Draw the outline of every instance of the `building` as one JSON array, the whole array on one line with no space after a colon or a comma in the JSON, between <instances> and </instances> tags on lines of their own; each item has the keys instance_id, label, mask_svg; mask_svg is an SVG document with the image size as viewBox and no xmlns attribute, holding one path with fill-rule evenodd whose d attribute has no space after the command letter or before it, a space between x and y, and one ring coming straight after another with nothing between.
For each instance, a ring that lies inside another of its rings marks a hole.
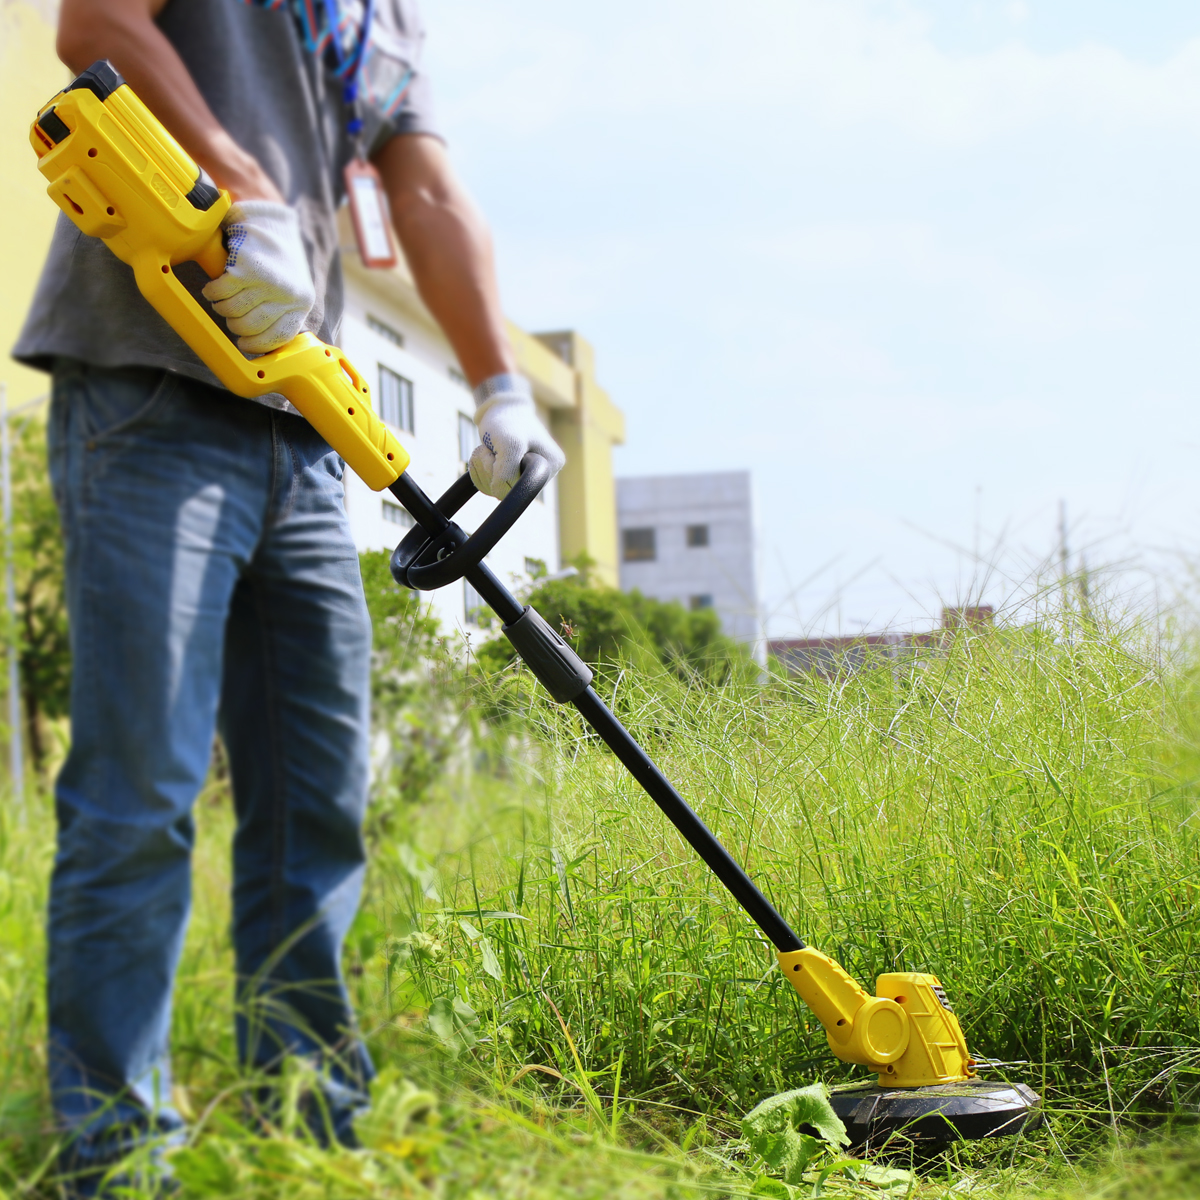
<instances>
[{"instance_id":1,"label":"building","mask_svg":"<svg viewBox=\"0 0 1200 1200\"><path fill-rule=\"evenodd\" d=\"M620 586L665 601L677 601L691 609L715 608L728 635L746 643L758 644L761 635L751 481L749 471L707 474L648 476L617 480L617 507L621 544Z\"/></svg>"},{"instance_id":2,"label":"building","mask_svg":"<svg viewBox=\"0 0 1200 1200\"><path fill-rule=\"evenodd\" d=\"M768 644L769 653L792 675L808 673L831 677L860 670L865 666L913 662L920 651L936 651L948 645L957 631L966 630L978 634L993 628L995 615L993 606L943 607L940 629L924 633L885 633L791 639L773 639Z\"/></svg>"},{"instance_id":3,"label":"building","mask_svg":"<svg viewBox=\"0 0 1200 1200\"><path fill-rule=\"evenodd\" d=\"M519 584L543 567L552 571L582 553L594 560L596 577L616 587L619 567L611 448L624 440L624 418L595 380L593 348L573 330L534 335L509 325L520 368L531 380L539 411L568 456L565 469L486 561L507 584ZM368 270L360 261L349 221L344 219L341 232L346 288L346 311L340 341L349 358L369 380L377 409L412 455L411 473L434 498L454 482L476 442L472 398L450 347L420 300L404 263L392 270ZM0 98L9 117L0 125L0 193L5 197L5 222L0 237L0 339L0 384L6 385L9 406L15 408L46 393L46 376L15 364L6 354L16 339L35 286L57 216L26 138L35 109L71 78L55 54L56 5L50 0L0 0ZM348 472L345 494L354 533L360 549L390 549L409 528L409 516L385 495L375 494ZM471 627L478 598L462 582L430 595L446 630ZM476 496L458 517L467 529L475 528L494 503Z\"/></svg>"},{"instance_id":4,"label":"building","mask_svg":"<svg viewBox=\"0 0 1200 1200\"><path fill-rule=\"evenodd\" d=\"M36 161L28 141L28 130L38 107L70 80L70 74L55 53L56 5L46 0L0 0L0 113L0 194L3 198L4 221L0 231L0 384L7 384L9 407L16 407L46 393L46 376L11 361L7 352L15 342L33 294L59 210L46 196L45 181L36 169Z\"/></svg>"},{"instance_id":5,"label":"building","mask_svg":"<svg viewBox=\"0 0 1200 1200\"><path fill-rule=\"evenodd\" d=\"M595 381L593 348L574 331L531 335L510 323L508 330L522 371L531 381L539 413L567 455L566 466L486 561L505 583L517 587L541 570L553 571L581 553L590 556L601 581L617 584L617 540L611 448L625 437L623 416ZM449 344L420 300L404 261L390 271L363 267L347 213L343 211L341 244L346 284L346 308L340 338L342 348L371 383L377 411L395 430L413 459L408 472L430 496L439 496L461 474L478 438L472 418L474 402ZM390 549L411 526L407 513L386 494L373 493L358 478L347 473L347 508L360 549ZM429 595L446 628L472 627L479 599L465 581ZM456 517L468 532L478 526L495 502L478 495Z\"/></svg>"}]
</instances>

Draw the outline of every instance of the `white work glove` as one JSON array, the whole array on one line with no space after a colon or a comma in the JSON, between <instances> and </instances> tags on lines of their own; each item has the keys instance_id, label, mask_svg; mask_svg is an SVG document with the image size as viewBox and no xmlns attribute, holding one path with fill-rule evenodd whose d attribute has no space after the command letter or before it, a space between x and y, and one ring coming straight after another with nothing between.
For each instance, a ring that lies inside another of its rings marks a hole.
<instances>
[{"instance_id":1,"label":"white work glove","mask_svg":"<svg viewBox=\"0 0 1200 1200\"><path fill-rule=\"evenodd\" d=\"M225 272L202 288L203 297L213 303L214 312L226 319L229 331L238 336L238 348L247 355L266 353L287 344L301 329L316 300L315 287L302 241L296 211L288 205L255 199L232 204L223 222L227 253Z\"/></svg>"},{"instance_id":2,"label":"white work glove","mask_svg":"<svg viewBox=\"0 0 1200 1200\"><path fill-rule=\"evenodd\" d=\"M468 464L469 475L478 490L499 499L507 495L520 476L520 465L524 456L531 451L541 455L549 463L552 475L557 474L565 462L565 456L538 418L529 382L519 375L502 374L487 379L474 390L477 407L474 419L483 443L474 449Z\"/></svg>"}]
</instances>

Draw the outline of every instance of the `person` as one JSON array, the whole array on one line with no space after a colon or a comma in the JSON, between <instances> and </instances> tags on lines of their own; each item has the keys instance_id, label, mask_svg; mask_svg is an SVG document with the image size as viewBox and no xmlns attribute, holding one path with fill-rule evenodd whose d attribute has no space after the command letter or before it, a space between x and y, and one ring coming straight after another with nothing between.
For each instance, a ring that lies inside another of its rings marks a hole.
<instances>
[{"instance_id":1,"label":"person","mask_svg":"<svg viewBox=\"0 0 1200 1200\"><path fill-rule=\"evenodd\" d=\"M245 402L226 391L137 292L130 269L61 216L15 357L52 372L48 465L64 531L73 670L70 749L55 786L58 840L48 907L48 1056L52 1098L80 1193L133 1148L178 1135L182 1122L172 1107L168 1040L172 984L188 917L193 801L206 776L215 729L227 748L235 810L232 929L238 985L237 1048L250 1069L272 1073L291 1054L311 1060L318 1083L313 1126L349 1143L373 1068L355 1029L338 959L365 873L361 826L367 795L370 626L343 502L342 461L280 396ZM480 490L503 496L530 448L560 468L564 457L541 424L505 333L487 227L455 178L432 112L419 13L407 0L61 0L58 53L76 73L106 58L233 202L225 222L227 269L200 289L245 354L269 352L305 328L335 343L343 304L336 224L346 163L364 154L380 171L395 230L424 302L442 326L476 395L481 441L469 469Z\"/></svg>"}]
</instances>

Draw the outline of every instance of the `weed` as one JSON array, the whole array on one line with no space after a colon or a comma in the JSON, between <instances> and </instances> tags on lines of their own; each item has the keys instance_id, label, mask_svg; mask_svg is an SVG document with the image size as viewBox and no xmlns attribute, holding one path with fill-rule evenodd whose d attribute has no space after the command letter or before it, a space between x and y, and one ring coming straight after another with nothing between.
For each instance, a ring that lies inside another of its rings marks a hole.
<instances>
[{"instance_id":1,"label":"weed","mask_svg":"<svg viewBox=\"0 0 1200 1200\"><path fill-rule=\"evenodd\" d=\"M455 685L438 736L454 743L435 773L393 757L371 822L372 862L365 904L346 946L346 971L380 1076L362 1151L320 1152L300 1128L246 1129L239 1098L250 1085L234 1056L228 894L229 805L217 777L199 803L194 906L175 1007L176 1104L197 1131L176 1165L187 1196L654 1196L776 1194L789 1186L743 1136L741 1120L769 1096L849 1074L828 1052L823 1031L776 970L771 949L572 710L555 707L519 673L503 679L500 699L487 679ZM972 1050L1047 1097L1048 1129L1027 1138L958 1147L919 1166L914 1195L1083 1194L1070 1159L1154 1127L1184 1138L1200 1082L1200 999L1197 967L1196 694L1190 654L1172 655L1136 628L1105 630L1097 616L1083 633L1047 619L1013 631L960 631L935 651L838 677L708 682L679 670L608 672L605 686L628 725L799 932L866 984L885 969L933 970L953 996ZM52 842L49 803L31 802L27 823L0 820L0 993L5 1001L0 1188L45 1187L54 1143L44 1092L41 919ZM517 694L522 720L479 732L476 714ZM877 1193L884 1177L830 1174L826 1191ZM1135 1161L1197 1162L1186 1140ZM1107 1187L1120 1171L1105 1158L1086 1168ZM409 795L397 783L396 762L420 782ZM408 688L408 665L393 659L395 685ZM1148 1190L1170 1174L1144 1165Z\"/></svg>"}]
</instances>

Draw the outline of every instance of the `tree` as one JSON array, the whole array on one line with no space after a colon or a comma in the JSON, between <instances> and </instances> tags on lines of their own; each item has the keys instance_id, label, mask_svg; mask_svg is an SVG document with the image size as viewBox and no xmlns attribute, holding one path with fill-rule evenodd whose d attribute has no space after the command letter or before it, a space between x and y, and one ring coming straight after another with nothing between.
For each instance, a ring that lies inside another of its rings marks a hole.
<instances>
[{"instance_id":1,"label":"tree","mask_svg":"<svg viewBox=\"0 0 1200 1200\"><path fill-rule=\"evenodd\" d=\"M48 753L46 724L69 713L71 661L64 587L64 556L60 522L47 471L45 424L36 416L12 423L13 554L16 596L16 630L25 730L33 766L39 773L44 770Z\"/></svg>"},{"instance_id":2,"label":"tree","mask_svg":"<svg viewBox=\"0 0 1200 1200\"><path fill-rule=\"evenodd\" d=\"M720 619L713 609L689 611L677 602L659 602L636 591L629 593L595 583L585 560L575 576L536 583L526 601L571 644L576 653L595 670L624 663L645 668L665 667L679 675L697 674L716 683L733 675L757 670L745 648L721 632ZM511 664L517 656L506 639L498 638L483 644L476 653L477 662L489 673L497 673Z\"/></svg>"},{"instance_id":3,"label":"tree","mask_svg":"<svg viewBox=\"0 0 1200 1200\"><path fill-rule=\"evenodd\" d=\"M360 558L363 584L373 628L372 680L372 727L375 740L374 751L376 822L386 824L394 804L421 799L447 766L460 741L465 713L461 698L464 671L446 640L440 635L439 624L417 594L394 583L386 550L361 553Z\"/></svg>"}]
</instances>

